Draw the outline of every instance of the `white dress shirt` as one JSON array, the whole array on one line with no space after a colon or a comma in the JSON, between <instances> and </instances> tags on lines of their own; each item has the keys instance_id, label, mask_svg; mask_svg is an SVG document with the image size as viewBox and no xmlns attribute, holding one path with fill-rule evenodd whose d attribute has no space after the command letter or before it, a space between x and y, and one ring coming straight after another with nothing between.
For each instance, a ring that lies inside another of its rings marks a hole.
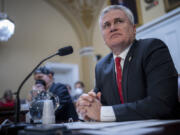
<instances>
[{"instance_id":1,"label":"white dress shirt","mask_svg":"<svg viewBox=\"0 0 180 135\"><path fill-rule=\"evenodd\" d=\"M101 107L100 120L103 121L116 121L116 119L114 111L112 106L103 106ZM121 54L117 56L113 54L114 61L116 57L120 57L121 59L121 64L120 62L121 66L122 71L123 70L124 62L128 52L131 46L131 44L129 47L124 50ZM116 69L115 67L115 71L116 73Z\"/></svg>"}]
</instances>

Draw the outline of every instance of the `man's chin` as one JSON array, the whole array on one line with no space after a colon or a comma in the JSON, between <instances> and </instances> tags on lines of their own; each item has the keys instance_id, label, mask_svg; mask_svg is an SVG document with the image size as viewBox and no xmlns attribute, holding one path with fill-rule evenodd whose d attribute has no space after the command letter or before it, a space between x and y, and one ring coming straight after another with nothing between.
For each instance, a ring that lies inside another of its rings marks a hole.
<instances>
[{"instance_id":1,"label":"man's chin","mask_svg":"<svg viewBox=\"0 0 180 135\"><path fill-rule=\"evenodd\" d=\"M114 42L108 45L110 49L111 48L116 48L121 46L122 42Z\"/></svg>"}]
</instances>

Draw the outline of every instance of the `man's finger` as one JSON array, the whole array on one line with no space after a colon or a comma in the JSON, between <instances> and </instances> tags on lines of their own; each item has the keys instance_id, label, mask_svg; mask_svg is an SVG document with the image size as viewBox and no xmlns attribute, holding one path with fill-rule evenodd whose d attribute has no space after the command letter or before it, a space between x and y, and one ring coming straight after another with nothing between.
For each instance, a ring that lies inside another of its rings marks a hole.
<instances>
[{"instance_id":1,"label":"man's finger","mask_svg":"<svg viewBox=\"0 0 180 135\"><path fill-rule=\"evenodd\" d=\"M81 100L78 104L78 106L90 106L92 104L90 102L85 100Z\"/></svg>"},{"instance_id":2,"label":"man's finger","mask_svg":"<svg viewBox=\"0 0 180 135\"><path fill-rule=\"evenodd\" d=\"M76 107L80 105L78 104L88 96L88 94L85 94L85 93L81 95L78 99L76 103Z\"/></svg>"},{"instance_id":3,"label":"man's finger","mask_svg":"<svg viewBox=\"0 0 180 135\"><path fill-rule=\"evenodd\" d=\"M88 111L86 109L82 108L83 109L79 109L76 111L80 114L84 114Z\"/></svg>"},{"instance_id":4,"label":"man's finger","mask_svg":"<svg viewBox=\"0 0 180 135\"><path fill-rule=\"evenodd\" d=\"M89 101L83 100L82 99L80 100L76 103L76 108L80 108L84 106L90 106L91 104Z\"/></svg>"},{"instance_id":5,"label":"man's finger","mask_svg":"<svg viewBox=\"0 0 180 135\"><path fill-rule=\"evenodd\" d=\"M88 102L93 102L94 101L94 97L90 96L87 94L83 94L80 98L83 100L90 101Z\"/></svg>"},{"instance_id":6,"label":"man's finger","mask_svg":"<svg viewBox=\"0 0 180 135\"><path fill-rule=\"evenodd\" d=\"M89 91L92 92L95 90L93 89L91 90Z\"/></svg>"},{"instance_id":7,"label":"man's finger","mask_svg":"<svg viewBox=\"0 0 180 135\"><path fill-rule=\"evenodd\" d=\"M98 92L97 95L98 100L101 100L101 92Z\"/></svg>"},{"instance_id":8,"label":"man's finger","mask_svg":"<svg viewBox=\"0 0 180 135\"><path fill-rule=\"evenodd\" d=\"M86 121L90 121L91 119L86 115L82 118Z\"/></svg>"},{"instance_id":9,"label":"man's finger","mask_svg":"<svg viewBox=\"0 0 180 135\"><path fill-rule=\"evenodd\" d=\"M96 98L96 96L97 96L95 92L91 91L87 93L89 94L88 95L93 97Z\"/></svg>"}]
</instances>

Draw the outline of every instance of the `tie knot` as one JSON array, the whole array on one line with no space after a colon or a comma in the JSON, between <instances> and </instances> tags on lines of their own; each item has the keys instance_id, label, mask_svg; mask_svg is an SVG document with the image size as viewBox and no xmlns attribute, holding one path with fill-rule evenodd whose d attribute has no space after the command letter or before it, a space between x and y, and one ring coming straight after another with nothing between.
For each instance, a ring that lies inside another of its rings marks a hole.
<instances>
[{"instance_id":1,"label":"tie knot","mask_svg":"<svg viewBox=\"0 0 180 135\"><path fill-rule=\"evenodd\" d=\"M120 63L121 59L120 57L116 57L115 59L116 63Z\"/></svg>"}]
</instances>

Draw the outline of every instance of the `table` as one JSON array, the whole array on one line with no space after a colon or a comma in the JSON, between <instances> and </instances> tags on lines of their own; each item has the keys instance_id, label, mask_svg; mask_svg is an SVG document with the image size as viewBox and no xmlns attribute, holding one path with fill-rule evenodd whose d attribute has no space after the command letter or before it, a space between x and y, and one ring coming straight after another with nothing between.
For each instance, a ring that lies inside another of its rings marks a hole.
<instances>
[{"instance_id":1,"label":"table","mask_svg":"<svg viewBox=\"0 0 180 135\"><path fill-rule=\"evenodd\" d=\"M18 135L180 135L180 120L140 120L142 121L137 121L117 122L106 122L108 123L101 122L77 122L58 124L52 124L46 125L38 124L40 125L35 125L29 124L31 125L25 125L25 129L24 128L18 128L20 129L24 129L24 130L19 130L17 131L17 127L13 129L11 128L6 131L8 131L8 135L17 134L18 131L19 131Z\"/></svg>"},{"instance_id":2,"label":"table","mask_svg":"<svg viewBox=\"0 0 180 135\"><path fill-rule=\"evenodd\" d=\"M109 122L105 123L101 122L78 122L59 124L52 124L53 126L64 125L73 132L72 133L72 134L87 135L180 135L180 120L140 120L142 121L138 121L118 122Z\"/></svg>"}]
</instances>

